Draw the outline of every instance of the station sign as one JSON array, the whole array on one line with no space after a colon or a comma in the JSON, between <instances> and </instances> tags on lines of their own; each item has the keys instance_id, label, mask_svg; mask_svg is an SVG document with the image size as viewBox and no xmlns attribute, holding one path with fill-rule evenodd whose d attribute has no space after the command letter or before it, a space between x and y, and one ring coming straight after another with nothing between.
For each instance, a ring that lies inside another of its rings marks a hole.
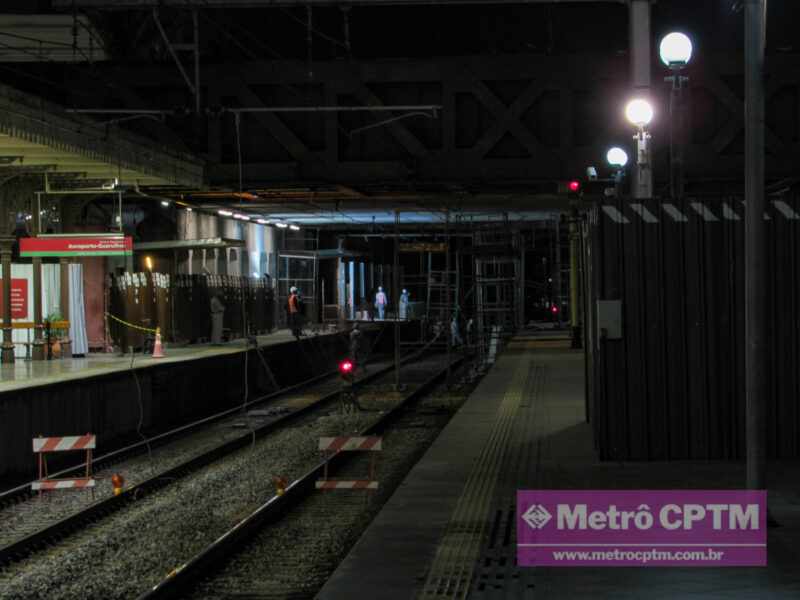
<instances>
[{"instance_id":1,"label":"station sign","mask_svg":"<svg viewBox=\"0 0 800 600\"><path fill-rule=\"evenodd\" d=\"M435 243L414 242L410 243L399 243L399 252L446 252L448 247L447 243Z\"/></svg>"},{"instance_id":2,"label":"station sign","mask_svg":"<svg viewBox=\"0 0 800 600\"><path fill-rule=\"evenodd\" d=\"M20 239L20 257L75 257L98 256L121 256L130 255L133 249L132 238L128 236L89 236L49 237L33 237Z\"/></svg>"},{"instance_id":3,"label":"station sign","mask_svg":"<svg viewBox=\"0 0 800 600\"><path fill-rule=\"evenodd\" d=\"M28 293L28 280L25 278L11 278L11 319L29 319ZM4 298L3 287L4 281L0 280L0 319L1 321L4 307Z\"/></svg>"}]
</instances>

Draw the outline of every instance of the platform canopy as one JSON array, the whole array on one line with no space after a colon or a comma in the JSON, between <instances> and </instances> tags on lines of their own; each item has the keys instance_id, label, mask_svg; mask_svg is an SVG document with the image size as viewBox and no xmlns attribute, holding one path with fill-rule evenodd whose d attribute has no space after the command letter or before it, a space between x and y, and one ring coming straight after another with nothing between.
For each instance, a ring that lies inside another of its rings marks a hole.
<instances>
[{"instance_id":1,"label":"platform canopy","mask_svg":"<svg viewBox=\"0 0 800 600\"><path fill-rule=\"evenodd\" d=\"M41 171L52 175L51 181L64 180L77 187L93 187L112 186L116 184L146 186L189 186L199 189L203 184L203 163L191 155L160 146L155 141L115 128L109 132L107 127L83 116L68 114L65 108L0 84L0 171Z\"/></svg>"}]
</instances>

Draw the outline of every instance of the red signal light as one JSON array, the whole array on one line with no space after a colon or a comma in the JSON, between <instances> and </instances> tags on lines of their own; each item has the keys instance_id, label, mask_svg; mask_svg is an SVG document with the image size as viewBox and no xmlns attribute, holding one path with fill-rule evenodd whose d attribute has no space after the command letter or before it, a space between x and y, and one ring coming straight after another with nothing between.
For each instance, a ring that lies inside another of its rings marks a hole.
<instances>
[{"instance_id":1,"label":"red signal light","mask_svg":"<svg viewBox=\"0 0 800 600\"><path fill-rule=\"evenodd\" d=\"M351 375L354 369L354 363L349 359L345 359L340 362L338 367L339 371L342 376L347 376Z\"/></svg>"},{"instance_id":2,"label":"red signal light","mask_svg":"<svg viewBox=\"0 0 800 600\"><path fill-rule=\"evenodd\" d=\"M580 189L580 182L575 180L568 182L568 187L570 191L571 192L575 193L579 191Z\"/></svg>"},{"instance_id":3,"label":"red signal light","mask_svg":"<svg viewBox=\"0 0 800 600\"><path fill-rule=\"evenodd\" d=\"M559 309L557 305L553 304L551 307L551 311L553 314L557 314L559 311Z\"/></svg>"}]
</instances>

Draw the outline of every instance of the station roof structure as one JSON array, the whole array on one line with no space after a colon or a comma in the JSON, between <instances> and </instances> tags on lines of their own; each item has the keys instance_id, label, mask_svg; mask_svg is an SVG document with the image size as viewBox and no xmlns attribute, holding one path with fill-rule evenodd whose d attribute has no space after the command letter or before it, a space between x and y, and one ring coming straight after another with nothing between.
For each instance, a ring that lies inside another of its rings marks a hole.
<instances>
[{"instance_id":1,"label":"station roof structure","mask_svg":"<svg viewBox=\"0 0 800 600\"><path fill-rule=\"evenodd\" d=\"M154 144L151 140L114 128L113 135L109 135L108 126L80 115L69 114L64 107L4 85L0 85L0 170L12 174L20 172L46 172L58 187L99 187L111 188L115 185L168 186L189 186L200 189L203 184L203 163L192 155Z\"/></svg>"}]
</instances>

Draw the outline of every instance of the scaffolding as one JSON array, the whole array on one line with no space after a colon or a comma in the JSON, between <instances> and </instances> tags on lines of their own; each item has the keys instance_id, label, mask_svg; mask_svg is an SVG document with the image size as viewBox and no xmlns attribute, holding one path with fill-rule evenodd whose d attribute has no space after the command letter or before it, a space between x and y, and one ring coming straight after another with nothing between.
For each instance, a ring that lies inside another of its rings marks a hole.
<instances>
[{"instance_id":1,"label":"scaffolding","mask_svg":"<svg viewBox=\"0 0 800 600\"><path fill-rule=\"evenodd\" d=\"M522 267L521 236L519 231L509 232L507 228L479 229L473 235L475 302L478 348L483 359L490 362L502 342L510 337L521 325L523 291L522 287L524 279Z\"/></svg>"},{"instance_id":2,"label":"scaffolding","mask_svg":"<svg viewBox=\"0 0 800 600\"><path fill-rule=\"evenodd\" d=\"M284 250L278 253L276 287L278 307L285 307L288 301L289 291L292 287L297 287L304 306L303 316L307 322L315 323L320 319L321 303L318 292L318 283L319 262L318 249L319 243L318 230L303 230L303 233L291 237L284 235L283 244ZM278 309L278 317L280 324L287 327L287 318L286 311Z\"/></svg>"},{"instance_id":3,"label":"scaffolding","mask_svg":"<svg viewBox=\"0 0 800 600\"><path fill-rule=\"evenodd\" d=\"M457 269L447 270L447 263L444 269L433 269L434 263L433 253L428 252L427 290L426 307L426 312L429 322L438 320L448 324L453 312L459 311L459 273Z\"/></svg>"}]
</instances>

